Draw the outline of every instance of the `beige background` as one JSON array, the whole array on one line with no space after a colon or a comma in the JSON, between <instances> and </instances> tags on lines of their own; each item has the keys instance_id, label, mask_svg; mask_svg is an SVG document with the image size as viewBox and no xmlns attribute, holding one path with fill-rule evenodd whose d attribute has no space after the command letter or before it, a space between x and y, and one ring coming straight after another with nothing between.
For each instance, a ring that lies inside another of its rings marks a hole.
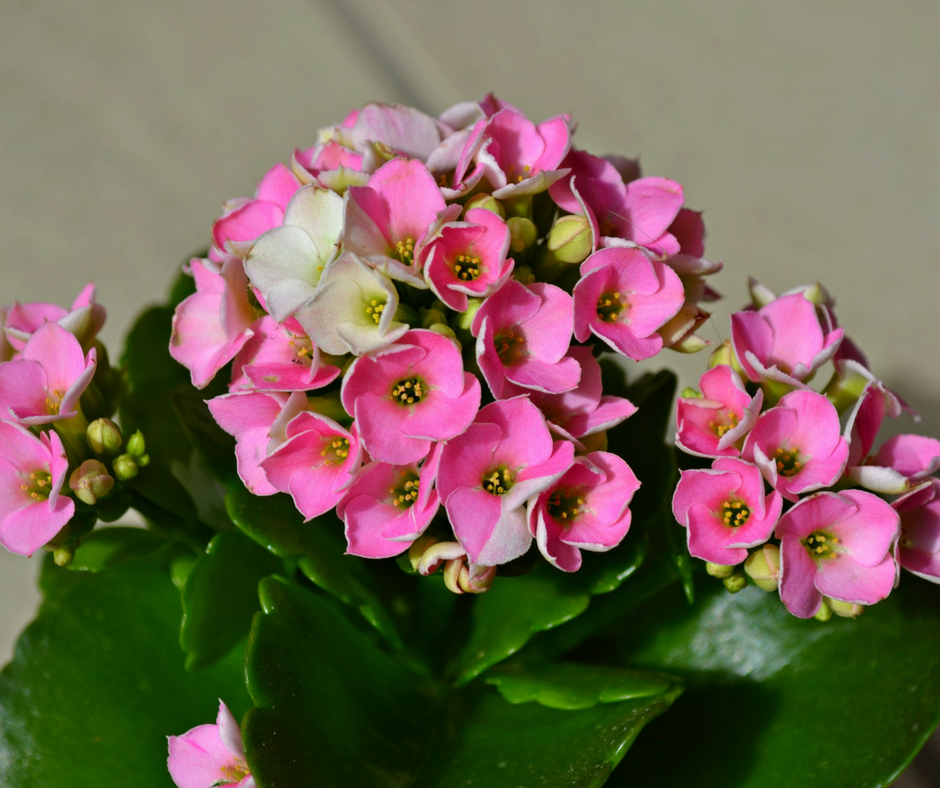
<instances>
[{"instance_id":1,"label":"beige background","mask_svg":"<svg viewBox=\"0 0 940 788\"><path fill-rule=\"evenodd\" d=\"M924 413L924 430L940 435L940 363L935 329L940 291L940 5L924 1L815 3L530 1L457 3L424 0L299 0L190 2L3 0L0 6L0 303L34 300L67 302L92 278L110 315L103 338L117 356L122 333L142 305L160 298L183 257L204 244L223 199L250 193L267 167L314 140L315 130L369 100L402 101L432 112L493 90L538 120L568 110L580 122L576 143L596 153L641 154L645 171L682 181L690 206L706 211L707 255L728 265L715 283L727 296L706 333L715 338L728 336L727 311L743 304L749 273L778 291L820 278L838 298L840 320L869 354L875 371ZM38 562L2 554L0 563L0 663L34 610L33 576ZM936 785L938 770L927 756L903 779L902 785ZM705 359L671 357L691 383Z\"/></svg>"}]
</instances>

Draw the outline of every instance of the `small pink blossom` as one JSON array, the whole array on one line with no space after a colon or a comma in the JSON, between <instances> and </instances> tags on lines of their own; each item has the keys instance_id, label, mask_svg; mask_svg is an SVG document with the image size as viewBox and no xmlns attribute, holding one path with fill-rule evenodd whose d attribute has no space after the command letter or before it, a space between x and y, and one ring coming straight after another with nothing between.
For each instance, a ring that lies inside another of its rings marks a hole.
<instances>
[{"instance_id":1,"label":"small pink blossom","mask_svg":"<svg viewBox=\"0 0 940 788\"><path fill-rule=\"evenodd\" d=\"M901 534L899 539L898 560L900 566L918 576L935 583L940 583L940 480L931 478L907 494L894 501L892 505L900 517Z\"/></svg>"},{"instance_id":2,"label":"small pink blossom","mask_svg":"<svg viewBox=\"0 0 940 788\"><path fill-rule=\"evenodd\" d=\"M349 139L353 147L360 150L366 150L374 143L379 143L387 147L394 155L409 157L425 162L440 143L444 129L438 120L412 107L394 104L369 103L359 111L349 133Z\"/></svg>"},{"instance_id":3,"label":"small pink blossom","mask_svg":"<svg viewBox=\"0 0 940 788\"><path fill-rule=\"evenodd\" d=\"M700 380L701 398L679 398L677 405L677 423L676 444L687 453L703 457L740 457L740 446L760 413L763 397L761 389L753 398L748 394L738 373L726 365L719 365L705 373Z\"/></svg>"},{"instance_id":4,"label":"small pink blossom","mask_svg":"<svg viewBox=\"0 0 940 788\"><path fill-rule=\"evenodd\" d=\"M387 463L404 464L416 462L429 453L432 442L447 440L461 434L473 420L479 408L481 395L480 384L474 375L464 371L460 353L451 340L430 330L409 330L394 344L356 359L347 371L343 381L341 397L347 412L354 415L365 447L373 459Z\"/></svg>"},{"instance_id":5,"label":"small pink blossom","mask_svg":"<svg viewBox=\"0 0 940 788\"><path fill-rule=\"evenodd\" d=\"M685 300L682 285L676 273L661 262L649 260L639 249L611 248L600 250L586 259L581 266L582 278L574 288L574 332L578 342L585 342L593 333L615 350L634 360L642 360L656 355L663 348L663 339L657 332L665 323L678 313Z\"/></svg>"},{"instance_id":6,"label":"small pink blossom","mask_svg":"<svg viewBox=\"0 0 940 788\"><path fill-rule=\"evenodd\" d=\"M788 500L796 501L799 495L835 484L845 468L849 449L847 441L840 433L839 417L833 405L823 396L811 391L798 390L785 395L777 406L766 411L758 417L745 442L742 458L759 466L765 479Z\"/></svg>"},{"instance_id":7,"label":"small pink blossom","mask_svg":"<svg viewBox=\"0 0 940 788\"><path fill-rule=\"evenodd\" d=\"M580 550L603 552L617 546L628 532L631 522L630 502L640 483L628 465L619 456L606 452L593 452L585 456L576 457L570 468L549 488L530 500L528 506L529 529L545 559L562 571L573 572L580 568L582 560Z\"/></svg>"},{"instance_id":8,"label":"small pink blossom","mask_svg":"<svg viewBox=\"0 0 940 788\"><path fill-rule=\"evenodd\" d=\"M168 768L171 777L178 788L210 788L214 786L231 785L237 788L255 788L255 781L246 762L240 726L221 699L216 724L206 724L198 726L179 736L168 736Z\"/></svg>"},{"instance_id":9,"label":"small pink blossom","mask_svg":"<svg viewBox=\"0 0 940 788\"><path fill-rule=\"evenodd\" d=\"M724 457L714 461L711 469L682 471L673 499L673 513L679 523L686 527L689 551L693 556L716 564L735 565L744 561L748 554L747 548L762 544L770 538L782 510L782 497L775 490L765 496L763 479L759 469L754 465L732 457Z\"/></svg>"},{"instance_id":10,"label":"small pink blossom","mask_svg":"<svg viewBox=\"0 0 940 788\"><path fill-rule=\"evenodd\" d=\"M89 283L82 290L68 309L51 303L37 302L23 304L15 303L9 307L0 309L0 362L10 360L22 352L30 336L46 322L55 322L77 338L83 349L89 349L105 321L106 309L95 301L95 286Z\"/></svg>"},{"instance_id":11,"label":"small pink blossom","mask_svg":"<svg viewBox=\"0 0 940 788\"><path fill-rule=\"evenodd\" d=\"M43 432L38 439L27 430L17 425L0 421L0 542L8 551L22 555L31 555L56 535L68 522L74 513L75 505L72 499L60 493L68 472L68 462L62 442L56 432Z\"/></svg>"},{"instance_id":12,"label":"small pink blossom","mask_svg":"<svg viewBox=\"0 0 940 788\"><path fill-rule=\"evenodd\" d=\"M866 605L873 604L888 596L897 582L897 567L893 558L894 546L900 530L898 513L888 504L873 494L857 490L848 490L841 493L821 492L802 500L781 517L775 533L781 541L780 596L788 610L797 617L810 618L817 613L825 596L845 602Z\"/></svg>"}]
</instances>

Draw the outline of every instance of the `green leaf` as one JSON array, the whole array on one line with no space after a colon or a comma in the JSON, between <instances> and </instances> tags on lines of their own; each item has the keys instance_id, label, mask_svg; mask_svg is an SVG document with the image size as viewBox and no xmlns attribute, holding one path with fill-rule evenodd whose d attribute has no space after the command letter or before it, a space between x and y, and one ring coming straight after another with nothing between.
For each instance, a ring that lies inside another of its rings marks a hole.
<instances>
[{"instance_id":1,"label":"green leaf","mask_svg":"<svg viewBox=\"0 0 940 788\"><path fill-rule=\"evenodd\" d=\"M259 544L281 558L299 558L301 569L310 580L356 609L395 646L400 647L402 642L392 610L404 604L393 588L378 582L375 573L366 560L346 555L341 523L332 513L305 523L288 495L280 494L264 497L254 495L240 485L231 489L226 499L229 516L236 526ZM396 579L404 579L403 574L393 567L374 568L378 571L392 569Z\"/></svg>"},{"instance_id":2,"label":"green leaf","mask_svg":"<svg viewBox=\"0 0 940 788\"><path fill-rule=\"evenodd\" d=\"M169 543L163 536L140 528L124 527L111 527L95 530L83 538L68 569L74 571L99 572L153 552Z\"/></svg>"},{"instance_id":3,"label":"green leaf","mask_svg":"<svg viewBox=\"0 0 940 788\"><path fill-rule=\"evenodd\" d=\"M179 596L163 569L131 563L98 573L69 572L48 562L43 575L54 573L58 579L43 582L46 589L55 589L46 600L38 616L20 638L12 663L0 675L0 783L7 788L110 788L121 786L164 788L171 784L166 768L166 735L180 734L197 725L214 722L221 697L238 716L251 704L244 689L242 655L236 652L212 670L196 675L184 671L176 638L179 622Z\"/></svg>"},{"instance_id":4,"label":"green leaf","mask_svg":"<svg viewBox=\"0 0 940 788\"><path fill-rule=\"evenodd\" d=\"M680 673L689 689L670 715L651 727L641 747L629 756L608 785L642 785L654 773L658 784L730 788L861 788L887 785L902 771L938 724L940 709L940 589L907 575L889 599L868 609L856 621L834 618L825 623L789 616L776 594L766 594L752 586L733 596L715 581L700 589L699 601L690 609L671 588L623 622L616 640L585 643L583 653L637 667ZM680 741L682 758L674 757Z\"/></svg>"},{"instance_id":5,"label":"green leaf","mask_svg":"<svg viewBox=\"0 0 940 788\"><path fill-rule=\"evenodd\" d=\"M246 659L247 682L256 707L247 714L244 726L246 754L259 787L317 784L350 787L420 786L427 788L461 785L569 787L600 786L645 723L667 708L680 691L672 683L658 695L574 711L552 709L536 704L511 705L491 690L479 687L456 691L414 675L347 620L329 599L272 578L261 581L262 614L255 619Z\"/></svg>"},{"instance_id":6,"label":"green leaf","mask_svg":"<svg viewBox=\"0 0 940 788\"><path fill-rule=\"evenodd\" d=\"M564 709L587 709L597 704L662 696L674 688L675 680L668 676L616 667L570 663L556 663L518 672L497 672L486 677L486 683L496 686L503 698L512 704L536 702L549 708Z\"/></svg>"},{"instance_id":7,"label":"green leaf","mask_svg":"<svg viewBox=\"0 0 940 788\"><path fill-rule=\"evenodd\" d=\"M274 556L240 533L220 533L211 540L205 553L189 571L182 592L183 618L180 634L180 644L187 653L186 666L188 670L200 670L216 662L247 637L253 615L260 609L257 591L259 580L282 569L282 563Z\"/></svg>"}]
</instances>

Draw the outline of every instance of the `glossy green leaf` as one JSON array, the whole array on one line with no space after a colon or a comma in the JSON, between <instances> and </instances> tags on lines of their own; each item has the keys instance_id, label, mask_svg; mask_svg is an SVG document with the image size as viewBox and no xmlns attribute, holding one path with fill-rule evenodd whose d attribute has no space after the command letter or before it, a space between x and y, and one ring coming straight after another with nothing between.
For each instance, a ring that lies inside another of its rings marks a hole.
<instances>
[{"instance_id":1,"label":"glossy green leaf","mask_svg":"<svg viewBox=\"0 0 940 788\"><path fill-rule=\"evenodd\" d=\"M153 552L164 546L169 542L161 535L139 528L125 527L98 528L83 538L68 569L74 571L98 572Z\"/></svg>"},{"instance_id":2,"label":"glossy green leaf","mask_svg":"<svg viewBox=\"0 0 940 788\"><path fill-rule=\"evenodd\" d=\"M824 623L799 620L787 614L776 594L766 594L751 586L733 597L716 581L702 580L697 604L689 609L672 587L623 622L617 639L587 643L582 653L608 663L616 658L626 665L679 673L689 688L674 710L645 733L642 747L631 753L608 785L635 786L655 773L658 784L730 788L862 788L887 785L904 768L940 720L940 588L906 575L897 591L854 621L836 618Z\"/></svg>"},{"instance_id":3,"label":"glossy green leaf","mask_svg":"<svg viewBox=\"0 0 940 788\"><path fill-rule=\"evenodd\" d=\"M374 573L391 569L396 575L388 580L404 578L396 567L370 567L365 559L345 555L345 544L342 535L342 524L332 513L305 523L288 495L280 494L264 497L254 495L240 485L229 491L226 502L229 515L238 528L258 543L279 557L300 559L300 568L308 578L322 588L358 610L372 625L396 646L402 645L393 610L404 604L393 588L379 584Z\"/></svg>"},{"instance_id":4,"label":"glossy green leaf","mask_svg":"<svg viewBox=\"0 0 940 788\"><path fill-rule=\"evenodd\" d=\"M253 615L260 609L257 591L259 580L280 570L283 564L273 555L242 534L234 532L217 534L209 544L206 552L189 571L182 592L183 618L180 634L180 644L187 654L186 667L190 670L202 669L216 662L247 637Z\"/></svg>"},{"instance_id":5,"label":"glossy green leaf","mask_svg":"<svg viewBox=\"0 0 940 788\"><path fill-rule=\"evenodd\" d=\"M503 698L512 704L534 702L550 708L563 709L587 709L597 704L663 696L676 686L675 680L663 674L654 674L617 667L571 663L555 663L519 672L496 672L487 676L486 683L496 686Z\"/></svg>"},{"instance_id":6,"label":"glossy green leaf","mask_svg":"<svg viewBox=\"0 0 940 788\"><path fill-rule=\"evenodd\" d=\"M600 785L644 724L667 707L680 690L671 684L658 695L565 712L535 704L510 705L494 691L478 687L457 691L415 675L349 621L329 598L271 578L261 582L263 613L255 619L246 659L248 686L256 706L245 718L244 733L247 756L260 788L315 784L348 788L397 786L448 787L456 785L565 787Z\"/></svg>"},{"instance_id":7,"label":"glossy green leaf","mask_svg":"<svg viewBox=\"0 0 940 788\"><path fill-rule=\"evenodd\" d=\"M54 573L57 578L44 580L45 589L54 589L17 645L13 661L0 675L0 783L7 788L109 788L120 786L167 788L171 783L166 770L166 735L182 733L197 725L214 721L220 697L240 716L250 704L243 681L243 656L237 652L211 670L197 675L184 671L176 636L179 624L179 596L163 569L131 563L98 573L69 572L48 562L44 574Z\"/></svg>"}]
</instances>

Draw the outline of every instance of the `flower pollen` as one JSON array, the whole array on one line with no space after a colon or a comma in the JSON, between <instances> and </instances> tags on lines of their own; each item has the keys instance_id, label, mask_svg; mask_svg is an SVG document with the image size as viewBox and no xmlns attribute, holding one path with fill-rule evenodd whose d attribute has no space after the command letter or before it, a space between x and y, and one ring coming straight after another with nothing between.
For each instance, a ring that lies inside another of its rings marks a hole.
<instances>
[{"instance_id":1,"label":"flower pollen","mask_svg":"<svg viewBox=\"0 0 940 788\"><path fill-rule=\"evenodd\" d=\"M398 484L390 488L389 492L391 496L392 502L397 509L408 510L417 500L419 493L419 475L410 469L402 469L400 476L400 480Z\"/></svg>"},{"instance_id":2,"label":"flower pollen","mask_svg":"<svg viewBox=\"0 0 940 788\"><path fill-rule=\"evenodd\" d=\"M510 183L519 183L531 176L531 167L528 165L524 165L522 169L524 174L515 174L516 169L515 165L509 164L507 172L507 181Z\"/></svg>"},{"instance_id":3,"label":"flower pollen","mask_svg":"<svg viewBox=\"0 0 940 788\"><path fill-rule=\"evenodd\" d=\"M563 527L569 527L584 510L585 498L580 490L566 488L553 491L547 501L547 513L557 524Z\"/></svg>"},{"instance_id":4,"label":"flower pollen","mask_svg":"<svg viewBox=\"0 0 940 788\"><path fill-rule=\"evenodd\" d=\"M482 486L485 491L494 495L501 495L509 491L513 485L512 472L505 466L501 466L484 475L482 482Z\"/></svg>"},{"instance_id":5,"label":"flower pollen","mask_svg":"<svg viewBox=\"0 0 940 788\"><path fill-rule=\"evenodd\" d=\"M372 299L370 303L365 310L367 316L371 317L375 324L379 325L383 313L387 302L377 299Z\"/></svg>"},{"instance_id":6,"label":"flower pollen","mask_svg":"<svg viewBox=\"0 0 940 788\"><path fill-rule=\"evenodd\" d=\"M749 508L744 502L736 500L727 500L722 505L722 519L725 525L735 528L742 526L747 522L750 516L751 512Z\"/></svg>"},{"instance_id":7,"label":"flower pollen","mask_svg":"<svg viewBox=\"0 0 940 788\"><path fill-rule=\"evenodd\" d=\"M815 531L805 538L801 542L813 558L833 558L839 556L835 549L839 542L838 538L832 535L819 531Z\"/></svg>"},{"instance_id":8,"label":"flower pollen","mask_svg":"<svg viewBox=\"0 0 940 788\"><path fill-rule=\"evenodd\" d=\"M324 441L323 448L320 455L325 458L324 463L328 465L342 464L348 458L350 446L347 438L336 436L329 436Z\"/></svg>"},{"instance_id":9,"label":"flower pollen","mask_svg":"<svg viewBox=\"0 0 940 788\"><path fill-rule=\"evenodd\" d=\"M479 258L473 255L459 254L453 264L453 270L455 275L460 279L464 281L473 281L481 274L481 268Z\"/></svg>"},{"instance_id":10,"label":"flower pollen","mask_svg":"<svg viewBox=\"0 0 940 788\"><path fill-rule=\"evenodd\" d=\"M710 422L709 426L712 431L717 437L721 438L728 432L738 426L738 421L733 413L727 412L728 414L726 420Z\"/></svg>"},{"instance_id":11,"label":"flower pollen","mask_svg":"<svg viewBox=\"0 0 940 788\"><path fill-rule=\"evenodd\" d=\"M601 321L611 323L616 322L628 307L622 300L622 294L618 291L609 291L603 293L598 297L596 305L596 312Z\"/></svg>"},{"instance_id":12,"label":"flower pollen","mask_svg":"<svg viewBox=\"0 0 940 788\"><path fill-rule=\"evenodd\" d=\"M36 501L44 501L48 499L49 495L49 488L52 483L51 474L41 471L29 473L29 483L21 483L20 489L28 494L30 498Z\"/></svg>"},{"instance_id":13,"label":"flower pollen","mask_svg":"<svg viewBox=\"0 0 940 788\"><path fill-rule=\"evenodd\" d=\"M494 339L497 354L501 362L506 365L521 361L523 348L519 347L524 343L525 339L521 332L517 329L497 334Z\"/></svg>"},{"instance_id":14,"label":"flower pollen","mask_svg":"<svg viewBox=\"0 0 940 788\"><path fill-rule=\"evenodd\" d=\"M405 265L412 265L414 261L414 246L415 242L413 238L409 237L402 241L398 241L396 244L395 256Z\"/></svg>"},{"instance_id":15,"label":"flower pollen","mask_svg":"<svg viewBox=\"0 0 940 788\"><path fill-rule=\"evenodd\" d=\"M415 377L408 379L402 380L395 384L392 388L390 396L403 405L411 405L419 403L427 396L427 390L424 383L420 378Z\"/></svg>"},{"instance_id":16,"label":"flower pollen","mask_svg":"<svg viewBox=\"0 0 940 788\"><path fill-rule=\"evenodd\" d=\"M776 449L774 455L778 473L782 476L787 477L791 477L797 474L802 468L802 464L799 460L799 449L787 450L781 447Z\"/></svg>"},{"instance_id":17,"label":"flower pollen","mask_svg":"<svg viewBox=\"0 0 940 788\"><path fill-rule=\"evenodd\" d=\"M225 764L220 770L227 782L221 784L235 784L239 782L250 775L250 770L245 762L240 758L236 757L234 765Z\"/></svg>"}]
</instances>

